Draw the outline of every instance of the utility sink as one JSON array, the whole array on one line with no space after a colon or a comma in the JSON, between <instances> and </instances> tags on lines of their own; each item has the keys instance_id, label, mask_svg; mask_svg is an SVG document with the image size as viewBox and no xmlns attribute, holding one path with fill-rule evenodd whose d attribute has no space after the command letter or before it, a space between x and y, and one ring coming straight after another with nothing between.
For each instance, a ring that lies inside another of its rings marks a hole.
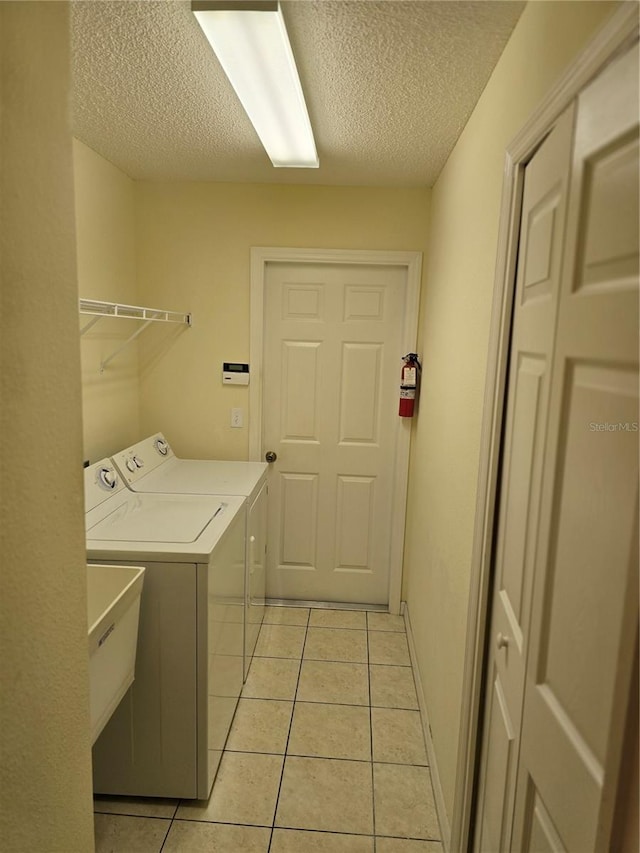
<instances>
[{"instance_id":1,"label":"utility sink","mask_svg":"<svg viewBox=\"0 0 640 853\"><path fill-rule=\"evenodd\" d=\"M134 677L141 593L145 570L142 566L96 565L87 565L88 595L88 630L90 665L90 699L92 743L94 743L133 681Z\"/></svg>"}]
</instances>

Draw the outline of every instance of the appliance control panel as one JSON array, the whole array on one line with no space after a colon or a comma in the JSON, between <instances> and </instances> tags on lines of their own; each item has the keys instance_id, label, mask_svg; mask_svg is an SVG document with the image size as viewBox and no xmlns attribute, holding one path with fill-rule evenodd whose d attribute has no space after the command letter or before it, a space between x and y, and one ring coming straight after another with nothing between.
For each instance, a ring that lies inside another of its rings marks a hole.
<instances>
[{"instance_id":1,"label":"appliance control panel","mask_svg":"<svg viewBox=\"0 0 640 853\"><path fill-rule=\"evenodd\" d=\"M158 433L120 452L113 457L113 461L121 476L128 484L132 484L170 459L174 456L171 447L162 434Z\"/></svg>"}]
</instances>

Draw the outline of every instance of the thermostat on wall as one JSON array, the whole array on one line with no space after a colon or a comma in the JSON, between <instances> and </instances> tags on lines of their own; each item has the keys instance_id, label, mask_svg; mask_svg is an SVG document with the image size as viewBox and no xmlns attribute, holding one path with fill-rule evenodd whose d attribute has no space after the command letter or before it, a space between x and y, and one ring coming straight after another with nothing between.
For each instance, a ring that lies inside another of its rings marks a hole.
<instances>
[{"instance_id":1,"label":"thermostat on wall","mask_svg":"<svg viewBox=\"0 0 640 853\"><path fill-rule=\"evenodd\" d=\"M248 385L249 383L249 363L242 363L224 362L222 378L223 384Z\"/></svg>"}]
</instances>

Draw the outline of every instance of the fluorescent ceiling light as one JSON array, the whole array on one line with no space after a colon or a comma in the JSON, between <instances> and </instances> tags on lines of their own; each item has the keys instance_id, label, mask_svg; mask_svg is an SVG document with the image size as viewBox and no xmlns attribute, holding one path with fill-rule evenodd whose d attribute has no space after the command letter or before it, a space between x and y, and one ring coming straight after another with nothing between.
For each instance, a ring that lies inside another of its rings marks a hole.
<instances>
[{"instance_id":1,"label":"fluorescent ceiling light","mask_svg":"<svg viewBox=\"0 0 640 853\"><path fill-rule=\"evenodd\" d=\"M319 163L310 122L293 55L278 2L211 2L207 0L192 0L192 10L238 96L274 166L281 167L317 168Z\"/></svg>"}]
</instances>

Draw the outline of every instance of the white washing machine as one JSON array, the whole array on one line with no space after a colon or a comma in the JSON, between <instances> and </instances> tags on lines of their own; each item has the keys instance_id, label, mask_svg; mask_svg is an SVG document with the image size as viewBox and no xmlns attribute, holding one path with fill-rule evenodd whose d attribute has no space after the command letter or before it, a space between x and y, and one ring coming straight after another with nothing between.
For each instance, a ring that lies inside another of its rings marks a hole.
<instances>
[{"instance_id":1,"label":"white washing machine","mask_svg":"<svg viewBox=\"0 0 640 853\"><path fill-rule=\"evenodd\" d=\"M141 600L135 680L93 748L94 792L107 794L208 799L243 684L244 567L245 563L245 499L241 496L196 496L135 493L128 489L110 460L106 459L85 469L87 559L91 562L143 565L147 571Z\"/></svg>"},{"instance_id":2,"label":"white washing machine","mask_svg":"<svg viewBox=\"0 0 640 853\"><path fill-rule=\"evenodd\" d=\"M178 458L161 432L117 453L111 460L131 490L146 493L187 494L196 495L235 495L246 497L246 542L244 674L246 678L264 615L266 584L267 477L268 464L260 462L196 460Z\"/></svg>"}]
</instances>

